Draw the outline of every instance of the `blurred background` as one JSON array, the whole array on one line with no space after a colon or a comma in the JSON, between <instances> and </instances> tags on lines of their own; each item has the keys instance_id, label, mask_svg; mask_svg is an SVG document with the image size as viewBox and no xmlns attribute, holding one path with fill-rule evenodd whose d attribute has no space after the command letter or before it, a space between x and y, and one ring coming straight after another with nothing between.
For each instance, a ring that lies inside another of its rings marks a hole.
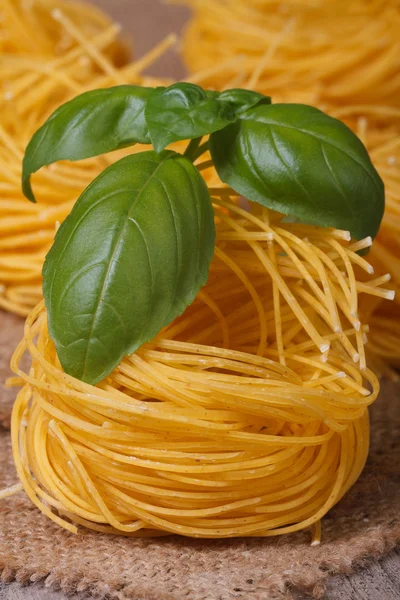
<instances>
[{"instance_id":1,"label":"blurred background","mask_svg":"<svg viewBox=\"0 0 400 600\"><path fill-rule=\"evenodd\" d=\"M140 57L171 32L180 33L190 14L190 10L186 7L167 3L159 0L91 0L91 2L104 10L116 21L121 24L123 34L129 45L133 49L134 59ZM170 50L165 54L146 72L150 75L177 78L182 78L185 71L176 46L176 51Z\"/></svg>"}]
</instances>

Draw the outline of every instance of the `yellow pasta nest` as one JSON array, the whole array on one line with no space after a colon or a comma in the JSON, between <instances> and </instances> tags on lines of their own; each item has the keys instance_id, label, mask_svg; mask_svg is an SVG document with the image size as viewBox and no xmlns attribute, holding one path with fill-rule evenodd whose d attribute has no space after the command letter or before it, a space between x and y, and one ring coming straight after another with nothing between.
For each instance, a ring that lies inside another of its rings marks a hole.
<instances>
[{"instance_id":1,"label":"yellow pasta nest","mask_svg":"<svg viewBox=\"0 0 400 600\"><path fill-rule=\"evenodd\" d=\"M182 54L190 73L202 72L202 80L208 85L218 87L249 86L273 97L275 101L293 101L314 104L377 104L400 105L400 77L398 59L400 52L400 8L397 0L288 0L284 2L280 0L182 0L193 8L194 14L185 32Z\"/></svg>"},{"instance_id":2,"label":"yellow pasta nest","mask_svg":"<svg viewBox=\"0 0 400 600\"><path fill-rule=\"evenodd\" d=\"M190 80L219 88L241 85L272 95L275 102L303 102L313 104L346 122L364 142L378 171L386 185L386 210L381 229L371 251L370 263L392 274L395 291L400 291L400 77L398 58L400 53L400 6L395 0L378 0L373 2L332 0L291 0L283 3L277 0L252 0L248 2L232 0L186 0L195 12L185 32L182 55L191 73ZM369 352L374 355L374 366L381 373L396 378L396 374L388 369L387 365L400 366L398 343L400 336L400 293L392 306L378 301L369 303L371 328Z\"/></svg>"},{"instance_id":3,"label":"yellow pasta nest","mask_svg":"<svg viewBox=\"0 0 400 600\"><path fill-rule=\"evenodd\" d=\"M256 206L252 214L230 199L228 190L212 189L217 227L217 244L208 282L184 314L159 333L157 337L126 358L103 382L92 387L63 373L48 333L43 301L27 318L24 336L11 361L16 377L9 383L22 386L13 409L12 432L14 458L20 480L31 500L49 517L72 532L79 523L95 530L131 535L158 535L170 532L196 537L272 536L311 527L316 544L320 536L319 521L355 482L367 458L369 432L367 407L375 400L380 386L376 377L366 366L364 347L368 326L360 314L360 304L370 297L391 297L391 292L382 287L388 276L371 278L371 267L356 251L369 246L371 240L351 241L347 232L285 222L284 216ZM26 372L18 365L25 351L32 357L32 368Z\"/></svg>"},{"instance_id":4,"label":"yellow pasta nest","mask_svg":"<svg viewBox=\"0 0 400 600\"><path fill-rule=\"evenodd\" d=\"M144 57L134 62L127 62L127 51L118 39L120 27L92 5L59 0L36 0L30 3L19 0L0 0L0 109L1 113L0 134L0 307L25 316L41 298L41 271L45 255L52 244L56 222L64 220L82 191L104 167L124 155L123 151L75 163L59 163L40 172L34 179L39 201L37 205L28 202L21 192L21 171L24 148L33 134L59 105L87 90L121 84L155 85L156 81L143 75L143 71L174 43L175 37L170 35Z\"/></svg>"}]
</instances>

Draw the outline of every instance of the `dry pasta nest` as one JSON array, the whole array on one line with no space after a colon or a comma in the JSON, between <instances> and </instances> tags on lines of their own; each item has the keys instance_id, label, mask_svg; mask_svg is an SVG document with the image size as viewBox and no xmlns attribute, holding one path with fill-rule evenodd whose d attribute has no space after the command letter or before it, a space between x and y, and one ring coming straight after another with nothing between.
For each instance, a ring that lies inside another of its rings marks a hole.
<instances>
[{"instance_id":1,"label":"dry pasta nest","mask_svg":"<svg viewBox=\"0 0 400 600\"><path fill-rule=\"evenodd\" d=\"M400 79L398 69L400 12L397 0L378 0L371 2L360 0L288 0L283 3L279 0L183 0L194 9L193 16L186 29L182 47L182 55L189 71L208 85L234 87L246 84L277 100L301 102L312 104L383 104L399 106Z\"/></svg>"},{"instance_id":2,"label":"dry pasta nest","mask_svg":"<svg viewBox=\"0 0 400 600\"><path fill-rule=\"evenodd\" d=\"M400 111L399 103L400 77L398 68L400 12L397 0L362 1L290 0L283 3L278 0L185 0L193 9L193 15L186 29L182 47L182 55L191 74L190 80L218 88L244 86L273 96L275 102L301 102L313 104L347 123L364 142L377 169L385 183L386 209L381 229L371 251L371 264L391 273L396 291L400 291ZM368 319L371 326L370 354L374 353L374 366L380 374L396 379L397 375L387 365L399 367L400 309L398 303L389 309L386 303L376 302Z\"/></svg>"},{"instance_id":3,"label":"dry pasta nest","mask_svg":"<svg viewBox=\"0 0 400 600\"><path fill-rule=\"evenodd\" d=\"M20 481L32 501L50 518L73 532L79 523L95 530L131 535L178 534L196 537L272 536L311 527L318 543L320 520L358 478L367 457L369 433L367 406L376 399L380 383L366 364L364 346L368 329L359 308L360 300L390 295L381 285L387 277L372 278L370 265L357 252L371 241L352 242L346 232L286 222L281 215L261 208L252 214L231 201L228 190L210 190L214 196L217 230L217 245L207 285L199 293L194 303L156 338L125 359L105 380L93 387L63 373L48 333L46 312L42 301L27 318L24 336L13 357L12 367L17 376L10 383L23 386L14 405L12 421L13 453ZM18 364L26 351L32 359L31 370L24 371Z\"/></svg>"}]
</instances>

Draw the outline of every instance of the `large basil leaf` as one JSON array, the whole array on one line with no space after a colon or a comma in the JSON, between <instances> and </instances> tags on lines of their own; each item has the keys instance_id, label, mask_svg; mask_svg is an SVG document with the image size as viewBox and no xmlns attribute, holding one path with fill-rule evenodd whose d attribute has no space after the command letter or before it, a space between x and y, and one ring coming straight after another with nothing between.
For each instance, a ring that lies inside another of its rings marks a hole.
<instances>
[{"instance_id":1,"label":"large basil leaf","mask_svg":"<svg viewBox=\"0 0 400 600\"><path fill-rule=\"evenodd\" d=\"M219 93L207 94L202 88L196 85L184 82L171 85L166 88L156 88L154 92L149 99L145 109L145 115L152 144L155 150L159 152L169 144L176 141L197 138L223 128L235 119L233 108L230 103L220 103L218 99Z\"/></svg>"},{"instance_id":2,"label":"large basil leaf","mask_svg":"<svg viewBox=\"0 0 400 600\"><path fill-rule=\"evenodd\" d=\"M209 145L217 171L221 179L247 198L284 213L294 215L304 221L312 224L349 230L354 237L359 239L369 235L374 237L378 231L384 209L384 186L362 143L350 129L341 122L310 106L292 104L259 105L244 113L238 121L222 130L211 135Z\"/></svg>"},{"instance_id":3,"label":"large basil leaf","mask_svg":"<svg viewBox=\"0 0 400 600\"><path fill-rule=\"evenodd\" d=\"M35 201L30 182L31 175L43 166L62 160L78 160L98 155L137 143L150 143L144 115L144 108L148 98L153 89L137 86L124 85L115 87L90 91L82 94L59 107L33 136L26 149L23 164L22 185L25 196L32 201Z\"/></svg>"},{"instance_id":4,"label":"large basil leaf","mask_svg":"<svg viewBox=\"0 0 400 600\"><path fill-rule=\"evenodd\" d=\"M108 167L81 195L70 214L58 230L53 246L47 256L43 270L44 280L43 290L49 317L49 330L64 370L79 379L94 384L109 374L122 358L153 337L193 301L200 287L206 283L210 261L213 255L215 232L212 207L207 187L202 177L187 158L167 150L159 155L151 151L128 156Z\"/></svg>"}]
</instances>

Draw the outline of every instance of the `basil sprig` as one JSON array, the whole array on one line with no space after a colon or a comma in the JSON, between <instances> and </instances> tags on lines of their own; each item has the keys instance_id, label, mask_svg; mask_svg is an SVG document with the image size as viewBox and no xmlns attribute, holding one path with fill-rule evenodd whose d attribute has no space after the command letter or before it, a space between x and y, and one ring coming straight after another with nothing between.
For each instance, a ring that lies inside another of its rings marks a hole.
<instances>
[{"instance_id":1,"label":"basil sprig","mask_svg":"<svg viewBox=\"0 0 400 600\"><path fill-rule=\"evenodd\" d=\"M79 160L138 143L152 144L154 149L125 157L104 170L85 190L58 231L43 268L43 289L49 320L49 330L64 370L78 379L94 384L106 377L124 356L136 350L185 310L205 283L214 249L215 231L211 200L205 181L192 162L209 149L220 179L249 199L312 224L348 229L355 238L377 235L384 208L384 188L363 144L344 124L309 106L284 104L270 105L270 98L249 90L206 91L193 84L179 83L165 88L144 88L128 85L86 92L57 109L30 140L24 157L22 183L25 196L35 201L30 181L31 175L44 166L59 160ZM177 140L191 140L183 155L163 149ZM202 144L202 136L211 138Z\"/></svg>"}]
</instances>

